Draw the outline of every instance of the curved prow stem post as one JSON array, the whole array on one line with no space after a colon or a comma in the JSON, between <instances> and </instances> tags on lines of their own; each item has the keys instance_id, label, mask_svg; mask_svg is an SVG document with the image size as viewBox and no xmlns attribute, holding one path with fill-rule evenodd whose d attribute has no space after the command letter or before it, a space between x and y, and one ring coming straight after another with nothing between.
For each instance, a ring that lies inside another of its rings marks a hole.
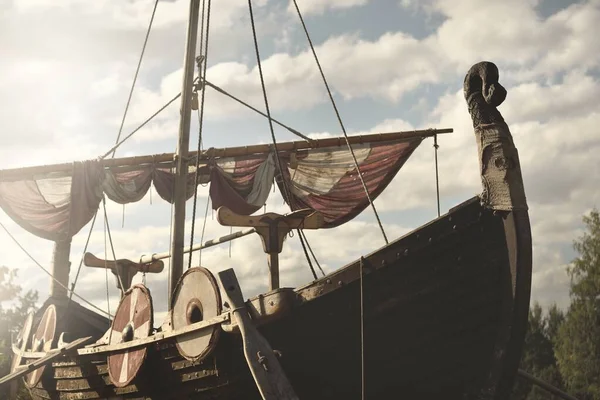
<instances>
[{"instance_id":1,"label":"curved prow stem post","mask_svg":"<svg viewBox=\"0 0 600 400\"><path fill-rule=\"evenodd\" d=\"M508 398L512 390L520 361L527 325L531 287L532 263L532 239L526 198L518 153L508 126L497 108L505 100L507 92L499 82L499 72L497 66L490 62L485 61L473 65L466 75L464 82L464 94L472 120L478 148L480 172L483 189L480 199L482 207L492 211L499 222L503 224L507 250L506 255L507 264L501 271L499 284L502 296L499 314L499 330L495 340L493 357L490 359L491 367L482 388L482 393L495 393L494 399Z\"/></svg>"}]
</instances>

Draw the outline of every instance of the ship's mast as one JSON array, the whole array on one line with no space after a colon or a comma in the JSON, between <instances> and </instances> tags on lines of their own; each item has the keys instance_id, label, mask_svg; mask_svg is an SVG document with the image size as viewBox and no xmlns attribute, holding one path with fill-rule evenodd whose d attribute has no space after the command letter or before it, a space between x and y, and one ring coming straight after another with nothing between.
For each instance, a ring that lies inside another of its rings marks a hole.
<instances>
[{"instance_id":1,"label":"ship's mast","mask_svg":"<svg viewBox=\"0 0 600 400\"><path fill-rule=\"evenodd\" d=\"M175 179L174 198L173 230L171 248L171 264L169 296L171 296L177 283L183 272L183 253L185 230L185 214L189 148L189 140L194 69L195 65L195 51L197 38L199 11L200 0L191 0L185 54L184 59L181 110L178 145L175 160L176 175Z\"/></svg>"}]
</instances>

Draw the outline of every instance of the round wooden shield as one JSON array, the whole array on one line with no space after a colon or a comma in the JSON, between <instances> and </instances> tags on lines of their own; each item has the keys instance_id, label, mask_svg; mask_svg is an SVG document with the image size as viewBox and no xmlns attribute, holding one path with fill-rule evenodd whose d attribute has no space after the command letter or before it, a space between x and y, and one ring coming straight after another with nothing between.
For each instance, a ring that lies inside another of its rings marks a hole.
<instances>
[{"instance_id":1,"label":"round wooden shield","mask_svg":"<svg viewBox=\"0 0 600 400\"><path fill-rule=\"evenodd\" d=\"M172 298L171 326L173 330L181 329L192 324L218 316L221 312L221 298L215 278L210 271L202 267L189 268L179 281ZM211 327L182 336L176 336L176 345L180 354L186 359L196 361L206 357L216 346L221 326L216 325Z\"/></svg>"},{"instance_id":2,"label":"round wooden shield","mask_svg":"<svg viewBox=\"0 0 600 400\"><path fill-rule=\"evenodd\" d=\"M23 325L23 326L16 339L16 344L18 348L22 351L26 350L28 345L31 338L31 334L33 325L33 313L29 313ZM18 354L14 354L11 365L11 373L15 371L17 367L21 364L22 357Z\"/></svg>"},{"instance_id":3,"label":"round wooden shield","mask_svg":"<svg viewBox=\"0 0 600 400\"><path fill-rule=\"evenodd\" d=\"M109 344L116 344L149 337L153 327L153 309L151 296L149 291L144 285L135 285L127 290L121 300L112 323ZM116 387L123 387L128 385L136 376L145 360L147 353L146 346L112 353L108 357L108 371L111 380Z\"/></svg>"},{"instance_id":4,"label":"round wooden shield","mask_svg":"<svg viewBox=\"0 0 600 400\"><path fill-rule=\"evenodd\" d=\"M32 351L37 352L46 352L51 351L56 331L57 319L56 307L51 304L46 309L32 338ZM40 367L26 376L26 384L30 387L36 386L40 380L46 367Z\"/></svg>"}]
</instances>

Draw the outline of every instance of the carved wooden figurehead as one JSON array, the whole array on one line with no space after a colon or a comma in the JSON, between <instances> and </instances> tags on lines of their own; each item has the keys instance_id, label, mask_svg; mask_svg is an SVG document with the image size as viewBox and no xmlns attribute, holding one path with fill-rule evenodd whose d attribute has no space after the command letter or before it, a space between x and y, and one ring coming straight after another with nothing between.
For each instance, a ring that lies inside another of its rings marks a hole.
<instances>
[{"instance_id":1,"label":"carved wooden figurehead","mask_svg":"<svg viewBox=\"0 0 600 400\"><path fill-rule=\"evenodd\" d=\"M127 259L120 259L115 261L111 260L104 260L96 257L89 252L84 254L84 264L89 267L100 268L108 268L117 278L117 288L122 289L123 292L128 290L131 286L132 279L138 272L145 273L160 273L164 268L164 264L162 260L156 260L145 264L137 263Z\"/></svg>"},{"instance_id":2,"label":"carved wooden figurehead","mask_svg":"<svg viewBox=\"0 0 600 400\"><path fill-rule=\"evenodd\" d=\"M483 192L481 196L481 201L484 206L493 210L504 211L511 211L517 209L527 209L525 193L518 154L508 127L497 107L502 104L507 95L507 91L499 82L499 74L497 66L491 62L483 61L472 66L465 76L464 85L464 94L473 123L479 152L480 171L482 180Z\"/></svg>"},{"instance_id":3,"label":"carved wooden figurehead","mask_svg":"<svg viewBox=\"0 0 600 400\"><path fill-rule=\"evenodd\" d=\"M286 215L282 215L275 213L268 213L252 216L238 215L225 206L221 206L217 211L217 219L220 224L226 226L253 227L262 239L264 252L268 254L268 258L270 273L270 289L273 290L279 288L279 278L278 255L282 250L284 240L288 233L294 229L318 229L324 226L324 219L321 213L310 209L306 209L298 210Z\"/></svg>"}]
</instances>

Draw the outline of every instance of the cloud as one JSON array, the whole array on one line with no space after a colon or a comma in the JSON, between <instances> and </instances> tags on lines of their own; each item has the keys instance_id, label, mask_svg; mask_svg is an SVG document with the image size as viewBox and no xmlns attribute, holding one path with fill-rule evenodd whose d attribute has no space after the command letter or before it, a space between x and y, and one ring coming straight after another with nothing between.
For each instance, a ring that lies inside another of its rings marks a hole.
<instances>
[{"instance_id":1,"label":"cloud","mask_svg":"<svg viewBox=\"0 0 600 400\"><path fill-rule=\"evenodd\" d=\"M345 100L367 97L397 102L406 94L414 90L422 84L440 82L444 74L438 66L442 61L430 46L400 32L381 35L376 41L364 40L355 35L345 35L331 38L315 48L317 54L334 91ZM276 53L262 60L263 75L271 109L275 112L310 109L329 100L311 51L305 49L298 54ZM235 96L260 109L265 109L258 68L238 61L217 63L207 69L207 80ZM181 68L163 77L158 92L139 91L139 109L148 109L142 102L152 102L154 109L167 102L180 88ZM244 108L237 103L209 88L206 95L206 117L216 119L231 118L241 113ZM404 62L409 57L412 62Z\"/></svg>"},{"instance_id":2,"label":"cloud","mask_svg":"<svg viewBox=\"0 0 600 400\"><path fill-rule=\"evenodd\" d=\"M434 34L438 49L444 52L445 57L460 71L465 71L475 60L486 59L493 60L501 65L501 69L514 68L520 79L530 79L539 76L549 76L560 71L574 67L587 69L596 68L600 64L598 58L588 56L599 52L598 43L594 40L600 28L600 4L596 1L584 1L569 5L544 20L539 14L537 8L544 5L538 0L512 0L484 5L475 0L431 0L416 2L404 0L399 3L405 7L420 8L431 14L437 14L443 17L444 21Z\"/></svg>"},{"instance_id":3,"label":"cloud","mask_svg":"<svg viewBox=\"0 0 600 400\"><path fill-rule=\"evenodd\" d=\"M303 16L312 14L319 15L328 10L344 9L366 5L369 0L310 0L312 1L302 2L298 1L298 6ZM288 11L295 14L297 13L293 0L289 1Z\"/></svg>"}]
</instances>

